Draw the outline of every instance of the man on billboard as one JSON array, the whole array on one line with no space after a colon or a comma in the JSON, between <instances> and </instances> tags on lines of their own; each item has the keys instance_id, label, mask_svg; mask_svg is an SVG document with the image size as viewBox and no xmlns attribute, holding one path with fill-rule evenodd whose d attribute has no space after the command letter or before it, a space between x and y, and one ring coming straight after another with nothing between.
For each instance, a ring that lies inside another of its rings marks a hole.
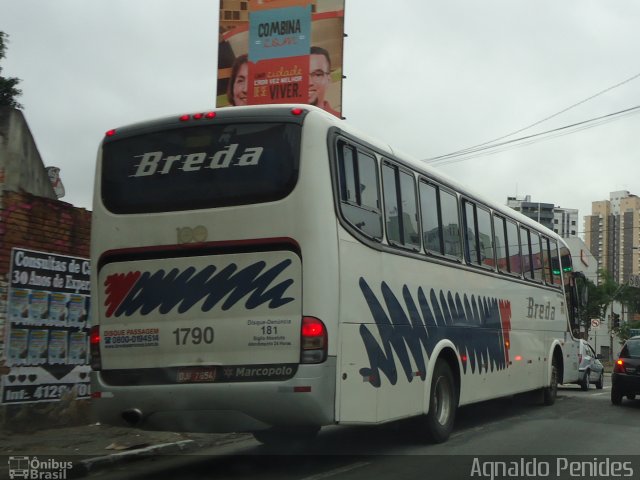
<instances>
[{"instance_id":1,"label":"man on billboard","mask_svg":"<svg viewBox=\"0 0 640 480\"><path fill-rule=\"evenodd\" d=\"M331 62L329 54L327 50L316 46L312 46L310 52L309 61L310 59L309 78L309 104L317 106L340 118L340 113L334 110L325 98L326 92L328 87L331 82Z\"/></svg>"}]
</instances>

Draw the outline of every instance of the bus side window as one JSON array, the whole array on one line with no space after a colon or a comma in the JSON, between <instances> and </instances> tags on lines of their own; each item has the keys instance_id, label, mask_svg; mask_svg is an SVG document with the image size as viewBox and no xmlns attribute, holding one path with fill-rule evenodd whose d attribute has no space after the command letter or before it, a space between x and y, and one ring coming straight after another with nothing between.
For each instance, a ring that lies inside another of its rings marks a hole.
<instances>
[{"instance_id":1,"label":"bus side window","mask_svg":"<svg viewBox=\"0 0 640 480\"><path fill-rule=\"evenodd\" d=\"M415 178L413 175L400 171L400 196L402 204L402 217L403 239L405 246L418 250L420 249L421 242L419 233L418 218L417 199L416 195Z\"/></svg>"},{"instance_id":2,"label":"bus side window","mask_svg":"<svg viewBox=\"0 0 640 480\"><path fill-rule=\"evenodd\" d=\"M414 176L403 171L396 166L385 161L382 168L384 208L387 231L387 236L389 243L409 248L413 250L420 250L420 239L417 212L417 202Z\"/></svg>"},{"instance_id":3,"label":"bus side window","mask_svg":"<svg viewBox=\"0 0 640 480\"><path fill-rule=\"evenodd\" d=\"M479 243L478 247L480 255L480 263L486 267L495 268L494 247L491 220L491 215L489 211L477 206L476 210L478 230L478 239Z\"/></svg>"},{"instance_id":4,"label":"bus side window","mask_svg":"<svg viewBox=\"0 0 640 480\"><path fill-rule=\"evenodd\" d=\"M396 172L394 167L385 163L382 167L383 193L384 202L385 220L387 231L387 238L389 243L401 244L399 214L397 197Z\"/></svg>"},{"instance_id":5,"label":"bus side window","mask_svg":"<svg viewBox=\"0 0 640 480\"><path fill-rule=\"evenodd\" d=\"M457 197L453 194L439 188L440 198L441 226L443 233L444 251L445 255L457 258L461 258L462 254L462 248L460 234L460 223Z\"/></svg>"},{"instance_id":6,"label":"bus side window","mask_svg":"<svg viewBox=\"0 0 640 480\"><path fill-rule=\"evenodd\" d=\"M340 160L339 164L340 170L340 182L341 200L350 203L357 203L356 197L355 176L355 152L353 147L345 143L341 143L340 154Z\"/></svg>"},{"instance_id":7,"label":"bus side window","mask_svg":"<svg viewBox=\"0 0 640 480\"><path fill-rule=\"evenodd\" d=\"M550 285L554 285L554 280L553 271L551 267L551 244L550 239L544 236L541 236L542 245L543 267L543 275L546 283Z\"/></svg>"},{"instance_id":8,"label":"bus side window","mask_svg":"<svg viewBox=\"0 0 640 480\"><path fill-rule=\"evenodd\" d=\"M522 259L522 270L525 278L533 279L532 265L531 258L531 248L529 236L529 229L520 226L520 247Z\"/></svg>"},{"instance_id":9,"label":"bus side window","mask_svg":"<svg viewBox=\"0 0 640 480\"><path fill-rule=\"evenodd\" d=\"M506 242L506 238L505 219L501 217L494 215L493 221L494 223L494 241L496 252L496 260L498 271L505 273L509 273L509 263L508 252Z\"/></svg>"},{"instance_id":10,"label":"bus side window","mask_svg":"<svg viewBox=\"0 0 640 480\"><path fill-rule=\"evenodd\" d=\"M489 211L468 201L464 201L464 208L465 240L465 256L468 262L474 264L492 268L495 266L493 239L491 220L491 215Z\"/></svg>"},{"instance_id":11,"label":"bus side window","mask_svg":"<svg viewBox=\"0 0 640 480\"><path fill-rule=\"evenodd\" d=\"M506 224L506 229L507 237L506 241L509 269L511 273L519 275L522 271L522 259L520 251L520 245L517 224L507 219Z\"/></svg>"},{"instance_id":12,"label":"bus side window","mask_svg":"<svg viewBox=\"0 0 640 480\"><path fill-rule=\"evenodd\" d=\"M438 254L443 254L442 235L438 203L438 194L436 186L421 181L419 184L423 237L425 248L428 252L432 252Z\"/></svg>"},{"instance_id":13,"label":"bus side window","mask_svg":"<svg viewBox=\"0 0 640 480\"><path fill-rule=\"evenodd\" d=\"M533 273L533 279L540 282L544 282L544 269L543 265L542 256L540 236L537 232L530 232L531 248L532 267Z\"/></svg>"},{"instance_id":14,"label":"bus side window","mask_svg":"<svg viewBox=\"0 0 640 480\"><path fill-rule=\"evenodd\" d=\"M475 206L472 202L464 201L464 237L465 259L470 263L475 264L479 264L480 262L478 254L477 239L477 229L475 215Z\"/></svg>"},{"instance_id":15,"label":"bus side window","mask_svg":"<svg viewBox=\"0 0 640 480\"><path fill-rule=\"evenodd\" d=\"M377 161L373 156L360 151L346 143L340 142L339 154L339 173L341 204L341 210L345 218L354 226L370 237L378 240L382 239L382 232L380 202L378 184Z\"/></svg>"},{"instance_id":16,"label":"bus side window","mask_svg":"<svg viewBox=\"0 0 640 480\"><path fill-rule=\"evenodd\" d=\"M550 243L551 247L550 258L550 267L553 273L553 284L556 286L562 286L562 279L560 263L557 243L555 240L551 240Z\"/></svg>"}]
</instances>

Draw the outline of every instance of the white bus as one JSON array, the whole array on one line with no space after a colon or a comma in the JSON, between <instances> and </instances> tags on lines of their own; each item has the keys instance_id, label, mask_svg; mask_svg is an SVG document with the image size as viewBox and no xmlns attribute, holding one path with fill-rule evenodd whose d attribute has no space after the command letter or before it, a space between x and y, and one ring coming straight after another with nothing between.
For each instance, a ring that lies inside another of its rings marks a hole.
<instances>
[{"instance_id":1,"label":"white bus","mask_svg":"<svg viewBox=\"0 0 640 480\"><path fill-rule=\"evenodd\" d=\"M567 364L576 362L573 337L577 297L571 283L570 251L556 234L515 211L481 197L424 164L397 153L385 143L367 137L322 110L305 104L230 108L151 121L108 131L98 153L92 232L93 287L91 348L93 404L101 422L150 429L201 432L251 432L262 442L311 437L324 425L373 425L410 417L432 439L439 442L450 436L458 406L533 390L542 391L545 404L553 404Z\"/></svg>"}]
</instances>

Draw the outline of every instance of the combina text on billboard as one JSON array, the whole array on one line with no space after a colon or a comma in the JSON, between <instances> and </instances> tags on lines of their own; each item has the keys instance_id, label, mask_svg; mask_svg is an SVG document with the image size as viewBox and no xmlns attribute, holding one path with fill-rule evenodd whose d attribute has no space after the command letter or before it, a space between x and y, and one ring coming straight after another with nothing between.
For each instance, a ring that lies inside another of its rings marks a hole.
<instances>
[{"instance_id":1,"label":"combina text on billboard","mask_svg":"<svg viewBox=\"0 0 640 480\"><path fill-rule=\"evenodd\" d=\"M306 103L315 105L341 118L342 114L342 74L344 19L344 0L220 0L220 26L218 62L217 107L285 103Z\"/></svg>"}]
</instances>

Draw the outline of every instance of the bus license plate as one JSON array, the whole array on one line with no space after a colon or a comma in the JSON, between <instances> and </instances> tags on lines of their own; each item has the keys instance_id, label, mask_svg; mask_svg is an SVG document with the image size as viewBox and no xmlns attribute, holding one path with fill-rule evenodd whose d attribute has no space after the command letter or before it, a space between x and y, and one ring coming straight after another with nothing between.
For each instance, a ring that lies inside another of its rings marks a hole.
<instances>
[{"instance_id":1,"label":"bus license plate","mask_svg":"<svg viewBox=\"0 0 640 480\"><path fill-rule=\"evenodd\" d=\"M210 368L187 368L178 370L177 375L177 383L202 383L213 382L215 381L216 373L215 366Z\"/></svg>"}]
</instances>

